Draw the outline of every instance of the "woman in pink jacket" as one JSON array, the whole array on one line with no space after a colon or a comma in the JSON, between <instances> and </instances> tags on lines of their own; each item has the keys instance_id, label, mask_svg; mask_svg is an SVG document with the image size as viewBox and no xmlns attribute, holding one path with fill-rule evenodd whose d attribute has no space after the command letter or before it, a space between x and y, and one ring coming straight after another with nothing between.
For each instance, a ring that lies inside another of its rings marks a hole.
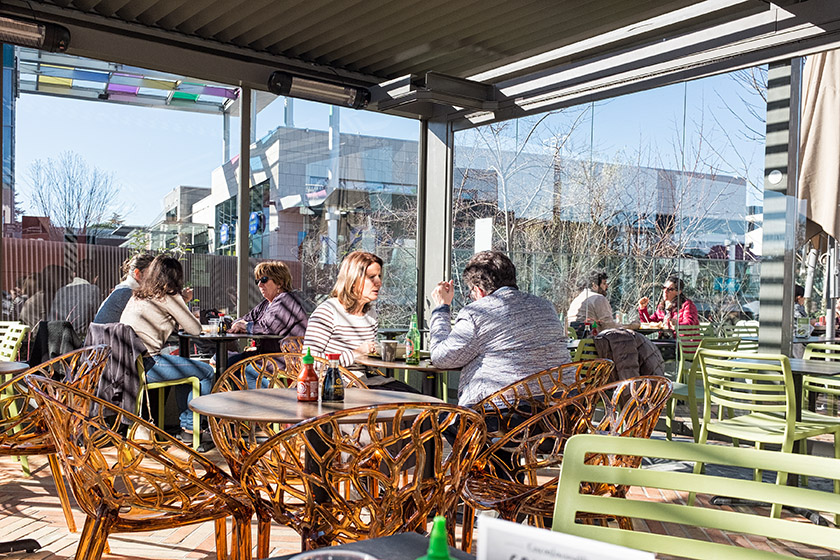
<instances>
[{"instance_id":1,"label":"woman in pink jacket","mask_svg":"<svg viewBox=\"0 0 840 560\"><path fill-rule=\"evenodd\" d=\"M649 298L643 297L638 301L639 322L661 322L665 328L674 329L675 325L699 325L699 317L696 307L692 301L683 295L684 283L679 277L669 276L663 285L663 296L654 313L650 313L648 309Z\"/></svg>"}]
</instances>

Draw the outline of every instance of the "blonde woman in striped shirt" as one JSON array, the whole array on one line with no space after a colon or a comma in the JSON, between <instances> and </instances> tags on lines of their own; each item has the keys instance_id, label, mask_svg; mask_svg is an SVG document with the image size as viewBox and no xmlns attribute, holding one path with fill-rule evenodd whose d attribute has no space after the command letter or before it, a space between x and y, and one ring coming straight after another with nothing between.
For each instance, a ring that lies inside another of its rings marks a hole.
<instances>
[{"instance_id":1,"label":"blonde woman in striped shirt","mask_svg":"<svg viewBox=\"0 0 840 560\"><path fill-rule=\"evenodd\" d=\"M327 353L337 353L341 354L340 363L347 368L357 372L360 376L365 375L365 368L356 364L356 357L365 355L375 351L378 320L372 304L377 300L382 284L382 258L368 252L357 251L349 254L342 261L336 283L330 294L330 298L317 307L310 317L304 338L304 347L309 347L313 355L323 356ZM368 374L364 380L367 385L380 389L416 392L407 384L376 374Z\"/></svg>"}]
</instances>

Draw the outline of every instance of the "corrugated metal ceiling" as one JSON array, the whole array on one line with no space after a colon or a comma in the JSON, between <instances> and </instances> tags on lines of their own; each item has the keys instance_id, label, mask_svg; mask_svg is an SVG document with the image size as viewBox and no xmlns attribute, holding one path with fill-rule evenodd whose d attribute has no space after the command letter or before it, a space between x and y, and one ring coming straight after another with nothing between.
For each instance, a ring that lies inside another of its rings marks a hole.
<instances>
[{"instance_id":1,"label":"corrugated metal ceiling","mask_svg":"<svg viewBox=\"0 0 840 560\"><path fill-rule=\"evenodd\" d=\"M229 46L368 76L375 82L430 70L463 78L694 4L699 0L598 0L517 2L509 0L391 0L384 2L353 0L29 0L34 12L45 11L56 21L87 22L102 27L114 26L130 33L143 28L163 33L174 41L189 38L205 40L222 47Z\"/></svg>"}]
</instances>

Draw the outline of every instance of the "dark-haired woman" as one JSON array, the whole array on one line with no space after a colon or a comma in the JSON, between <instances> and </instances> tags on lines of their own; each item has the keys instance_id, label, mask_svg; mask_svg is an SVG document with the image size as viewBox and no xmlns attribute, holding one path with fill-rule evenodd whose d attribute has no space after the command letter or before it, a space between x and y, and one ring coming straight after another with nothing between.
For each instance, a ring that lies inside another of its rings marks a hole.
<instances>
[{"instance_id":1,"label":"dark-haired woman","mask_svg":"<svg viewBox=\"0 0 840 560\"><path fill-rule=\"evenodd\" d=\"M166 381L194 376L199 378L201 395L211 393L214 371L210 365L187 357L161 354L162 347L175 328L179 327L190 334L200 334L201 325L188 308L186 301L191 298L191 291L183 289L183 269L178 259L161 255L154 259L144 274L142 284L133 294L121 316L120 322L131 326L146 346L155 363L146 373L147 382ZM192 414L188 409L187 404L191 398L191 392L186 385L176 387L181 427L185 432L192 432Z\"/></svg>"},{"instance_id":2,"label":"dark-haired woman","mask_svg":"<svg viewBox=\"0 0 840 560\"><path fill-rule=\"evenodd\" d=\"M674 325L699 325L699 316L695 304L683 294L684 285L682 280L675 276L669 276L662 287L663 292L662 299L653 313L648 312L649 297L642 297L639 302L639 318L641 322L662 322L664 327L674 329Z\"/></svg>"}]
</instances>

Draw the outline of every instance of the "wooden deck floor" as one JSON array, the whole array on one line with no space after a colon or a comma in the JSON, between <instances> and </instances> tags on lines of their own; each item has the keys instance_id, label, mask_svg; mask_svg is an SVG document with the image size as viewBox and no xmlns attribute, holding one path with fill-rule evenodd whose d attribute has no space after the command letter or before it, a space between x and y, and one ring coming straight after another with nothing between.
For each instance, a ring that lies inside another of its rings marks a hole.
<instances>
[{"instance_id":1,"label":"wooden deck floor","mask_svg":"<svg viewBox=\"0 0 840 560\"><path fill-rule=\"evenodd\" d=\"M34 554L23 552L11 554L3 557L12 560L23 558L35 560L60 560L73 558L80 533L69 533L55 491L54 484L46 459L38 456L30 458L32 477L24 476L19 463L10 457L0 457L0 541L27 538L36 539L43 548ZM116 534L109 538L110 553L103 557L108 560L125 559L169 560L184 559L215 559L213 524L208 522L174 530L164 530L144 533ZM840 543L836 552L819 549L794 548L760 539L756 539L746 544L755 548L793 554L803 558L829 558L840 559ZM271 557L297 552L301 549L298 535L291 529L275 524L271 534ZM660 501L673 501L685 499L673 492L657 491L656 495L645 495L644 499ZM81 530L85 517L77 508L74 513L77 526ZM718 532L706 535L711 540L728 539L727 535ZM223 462L215 451L207 454L216 461ZM658 532L666 529L658 526L641 528ZM254 542L256 538L256 524L253 528Z\"/></svg>"}]
</instances>

